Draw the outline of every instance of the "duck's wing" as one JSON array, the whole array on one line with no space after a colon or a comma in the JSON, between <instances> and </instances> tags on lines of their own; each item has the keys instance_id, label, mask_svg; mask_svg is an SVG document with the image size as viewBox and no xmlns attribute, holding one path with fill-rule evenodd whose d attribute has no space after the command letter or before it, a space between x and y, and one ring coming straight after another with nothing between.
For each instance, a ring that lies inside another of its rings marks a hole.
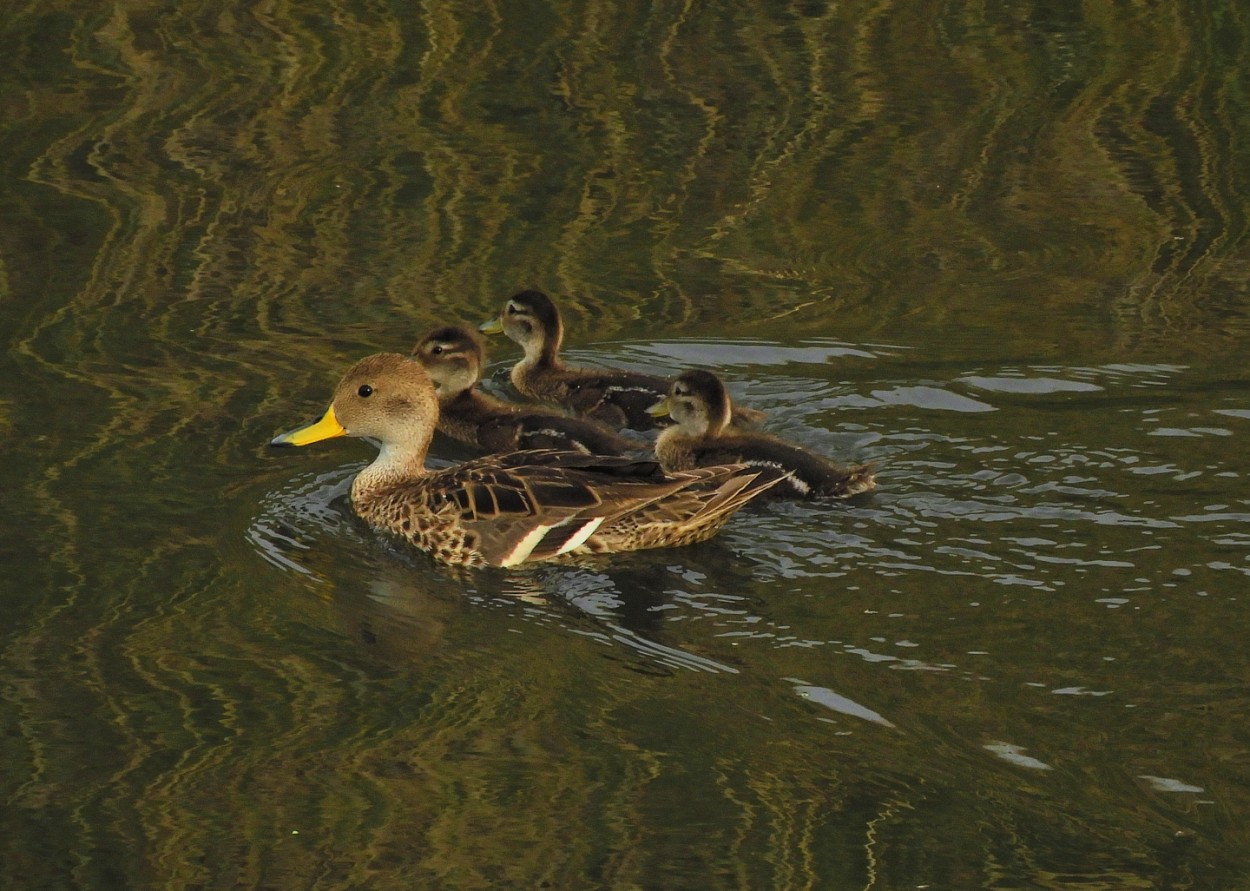
<instances>
[{"instance_id":1,"label":"duck's wing","mask_svg":"<svg viewBox=\"0 0 1250 891\"><path fill-rule=\"evenodd\" d=\"M567 449L595 455L624 455L646 449L645 445L623 437L598 422L585 418L533 414L522 416L518 429L518 446L524 449Z\"/></svg>"},{"instance_id":2,"label":"duck's wing","mask_svg":"<svg viewBox=\"0 0 1250 891\"><path fill-rule=\"evenodd\" d=\"M657 426L657 419L646 411L668 393L668 382L662 377L630 372L581 372L567 382L568 407L580 415L594 417L614 427L626 426L641 430L651 429Z\"/></svg>"},{"instance_id":3,"label":"duck's wing","mask_svg":"<svg viewBox=\"0 0 1250 891\"><path fill-rule=\"evenodd\" d=\"M649 502L674 484L653 461L639 461L554 450L521 452L475 460L427 477L422 485L432 504L456 506L457 524L467 538L466 543L486 564L507 567L557 556L578 548L608 519L632 504Z\"/></svg>"},{"instance_id":4,"label":"duck's wing","mask_svg":"<svg viewBox=\"0 0 1250 891\"><path fill-rule=\"evenodd\" d=\"M737 464L697 468L672 474L674 486L667 492L605 521L600 532L587 544L588 549L606 551L684 545L705 540L715 534L737 509L789 478L786 473L770 468L755 468Z\"/></svg>"},{"instance_id":5,"label":"duck's wing","mask_svg":"<svg viewBox=\"0 0 1250 891\"><path fill-rule=\"evenodd\" d=\"M825 457L761 433L744 433L710 440L695 448L696 462L701 466L726 463L740 463L753 467L773 469L788 474L787 479L773 491L777 496L846 498L875 488L875 468L870 464L840 465Z\"/></svg>"}]
</instances>

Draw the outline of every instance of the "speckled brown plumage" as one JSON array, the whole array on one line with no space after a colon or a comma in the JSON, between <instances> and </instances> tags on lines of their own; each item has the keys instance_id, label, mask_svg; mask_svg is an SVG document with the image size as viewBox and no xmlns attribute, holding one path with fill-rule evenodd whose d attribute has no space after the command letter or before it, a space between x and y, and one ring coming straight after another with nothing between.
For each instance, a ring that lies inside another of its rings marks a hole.
<instances>
[{"instance_id":1,"label":"speckled brown plumage","mask_svg":"<svg viewBox=\"0 0 1250 891\"><path fill-rule=\"evenodd\" d=\"M730 463L769 468L787 473L787 479L769 493L774 496L847 498L875 488L874 468L866 464L844 466L762 432L735 429L728 425L733 403L718 376L706 371L686 371L674 381L667 397L655 410L670 414L677 423L663 431L656 442L656 455L665 469L671 472L706 466Z\"/></svg>"},{"instance_id":2,"label":"speckled brown plumage","mask_svg":"<svg viewBox=\"0 0 1250 891\"><path fill-rule=\"evenodd\" d=\"M395 354L377 354L358 362L337 385L330 408L319 421L274 438L274 446L301 445L340 435L367 436L380 442L379 457L355 477L351 489L353 508L369 525L405 540L449 564L509 566L571 554L594 554L687 544L712 537L737 509L781 480L780 473L733 464L668 474L654 461L553 450L527 451L483 457L446 470L428 471L423 465L439 414L435 390L420 362Z\"/></svg>"},{"instance_id":3,"label":"speckled brown plumage","mask_svg":"<svg viewBox=\"0 0 1250 891\"><path fill-rule=\"evenodd\" d=\"M484 324L481 329L490 333L502 332L523 347L526 355L510 370L511 383L522 395L562 406L580 416L593 418L616 429L627 427L638 430L647 430L667 424L648 413L647 409L668 392L668 380L660 376L624 370L578 368L565 365L559 357L564 331L560 313L551 299L542 291L528 290L515 295L506 302L498 319ZM762 420L763 414L750 409L738 409L733 417L734 423L749 424Z\"/></svg>"}]
</instances>

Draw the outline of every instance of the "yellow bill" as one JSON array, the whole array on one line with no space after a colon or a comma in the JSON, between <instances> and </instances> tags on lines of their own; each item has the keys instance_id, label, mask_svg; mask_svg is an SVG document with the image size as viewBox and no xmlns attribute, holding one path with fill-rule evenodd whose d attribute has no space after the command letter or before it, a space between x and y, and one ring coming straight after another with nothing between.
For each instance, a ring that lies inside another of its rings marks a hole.
<instances>
[{"instance_id":1,"label":"yellow bill","mask_svg":"<svg viewBox=\"0 0 1250 891\"><path fill-rule=\"evenodd\" d=\"M270 447L302 446L331 438L347 435L346 429L339 423L331 406L320 419L304 426L279 435L271 440Z\"/></svg>"},{"instance_id":2,"label":"yellow bill","mask_svg":"<svg viewBox=\"0 0 1250 891\"><path fill-rule=\"evenodd\" d=\"M503 325L499 318L495 318L481 324L478 330L483 333L488 334L498 334L503 332Z\"/></svg>"},{"instance_id":3,"label":"yellow bill","mask_svg":"<svg viewBox=\"0 0 1250 891\"><path fill-rule=\"evenodd\" d=\"M647 408L645 412L654 417L662 417L669 416L671 407L670 400L667 396L656 403Z\"/></svg>"}]
</instances>

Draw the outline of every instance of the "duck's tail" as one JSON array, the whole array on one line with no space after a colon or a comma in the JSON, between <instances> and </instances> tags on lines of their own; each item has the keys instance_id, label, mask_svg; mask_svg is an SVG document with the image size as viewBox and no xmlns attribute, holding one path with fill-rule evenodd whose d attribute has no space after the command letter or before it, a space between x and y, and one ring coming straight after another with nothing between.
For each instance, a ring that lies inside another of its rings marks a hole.
<instances>
[{"instance_id":1,"label":"duck's tail","mask_svg":"<svg viewBox=\"0 0 1250 891\"><path fill-rule=\"evenodd\" d=\"M632 510L606 521L587 543L589 550L619 550L679 546L704 541L715 535L735 512L755 498L787 478L788 474L772 469L736 464L700 468L671 474L671 484L645 504L634 505Z\"/></svg>"}]
</instances>

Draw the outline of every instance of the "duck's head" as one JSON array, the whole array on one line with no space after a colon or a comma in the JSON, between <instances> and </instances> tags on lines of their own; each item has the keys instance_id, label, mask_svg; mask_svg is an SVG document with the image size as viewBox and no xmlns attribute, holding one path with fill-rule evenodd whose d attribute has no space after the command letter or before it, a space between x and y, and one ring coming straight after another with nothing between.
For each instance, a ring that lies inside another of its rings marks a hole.
<instances>
[{"instance_id":1,"label":"duck's head","mask_svg":"<svg viewBox=\"0 0 1250 891\"><path fill-rule=\"evenodd\" d=\"M486 354L480 337L469 329L458 326L445 326L430 332L414 347L412 354L425 369L433 383L440 401L446 401L473 387L480 378Z\"/></svg>"},{"instance_id":2,"label":"duck's head","mask_svg":"<svg viewBox=\"0 0 1250 891\"><path fill-rule=\"evenodd\" d=\"M378 440L384 452L392 448L424 451L432 437L439 413L437 397L429 377L418 361L398 354L382 353L367 357L353 365L336 386L330 406L320 420L280 435L271 441L271 446L300 446L339 436L360 436Z\"/></svg>"},{"instance_id":3,"label":"duck's head","mask_svg":"<svg viewBox=\"0 0 1250 891\"><path fill-rule=\"evenodd\" d=\"M689 370L678 376L670 386L669 395L648 410L655 417L671 416L685 434L700 436L720 434L729 423L732 413L732 403L728 393L722 382L715 374L702 370Z\"/></svg>"},{"instance_id":4,"label":"duck's head","mask_svg":"<svg viewBox=\"0 0 1250 891\"><path fill-rule=\"evenodd\" d=\"M515 295L507 300L499 317L480 326L482 332L490 334L502 332L523 347L528 356L548 352L553 355L559 350L563 336L563 325L557 308L545 293L535 290L526 290Z\"/></svg>"}]
</instances>

